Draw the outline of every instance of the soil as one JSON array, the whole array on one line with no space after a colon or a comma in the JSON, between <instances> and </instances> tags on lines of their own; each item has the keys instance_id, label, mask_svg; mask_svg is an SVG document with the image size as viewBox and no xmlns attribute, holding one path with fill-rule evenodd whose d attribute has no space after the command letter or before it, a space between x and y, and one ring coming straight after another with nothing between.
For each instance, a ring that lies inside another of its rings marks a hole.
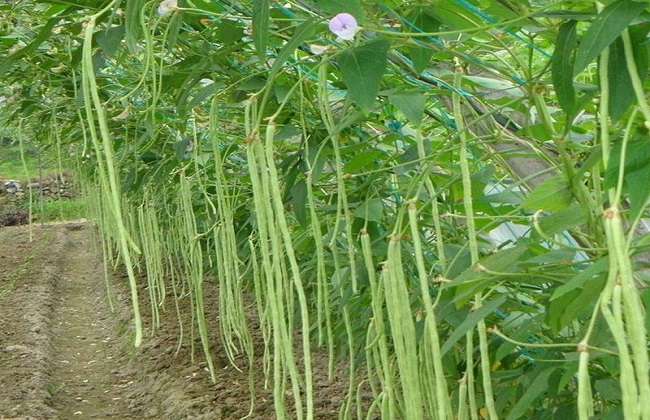
<instances>
[{"instance_id":1,"label":"soil","mask_svg":"<svg viewBox=\"0 0 650 420\"><path fill-rule=\"evenodd\" d=\"M142 347L133 348L132 317L126 278L120 274L109 274L113 311L109 305L101 250L89 224L84 221L0 228L0 419L235 419L247 416L254 419L275 419L271 390L265 389L261 353L264 348L261 332L253 331L254 347L259 353L250 367L244 358L235 361L241 370L236 369L227 359L218 338L212 339L211 348L217 370L216 384L212 382L202 355L198 336L192 344L187 337L180 342L180 327L173 302L161 314L161 327L152 331L150 309L142 303L143 321L147 327ZM339 366L333 379L328 378L326 356L312 355L314 366L315 417L321 419L337 418L348 385L344 368ZM206 315L209 331L218 331L216 306L218 291L215 282L206 281ZM248 369L258 374L249 387ZM141 296L146 295L146 279L142 278ZM250 386L256 390L252 411ZM181 305L181 313L190 313ZM249 317L255 319L252 308Z\"/></svg>"}]
</instances>

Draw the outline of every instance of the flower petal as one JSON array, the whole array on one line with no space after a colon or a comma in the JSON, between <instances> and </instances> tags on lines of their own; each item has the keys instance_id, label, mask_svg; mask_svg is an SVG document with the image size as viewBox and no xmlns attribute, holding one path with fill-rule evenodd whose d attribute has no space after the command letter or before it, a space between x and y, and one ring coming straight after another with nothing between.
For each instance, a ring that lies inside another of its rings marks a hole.
<instances>
[{"instance_id":1,"label":"flower petal","mask_svg":"<svg viewBox=\"0 0 650 420\"><path fill-rule=\"evenodd\" d=\"M163 0L160 4L157 10L157 13L162 16L166 15L172 12L178 8L178 0Z\"/></svg>"},{"instance_id":2,"label":"flower petal","mask_svg":"<svg viewBox=\"0 0 650 420\"><path fill-rule=\"evenodd\" d=\"M338 36L339 40L352 40L359 29L360 29L356 20L351 14L347 13L340 13L333 17L329 22L329 28L331 32Z\"/></svg>"}]
</instances>

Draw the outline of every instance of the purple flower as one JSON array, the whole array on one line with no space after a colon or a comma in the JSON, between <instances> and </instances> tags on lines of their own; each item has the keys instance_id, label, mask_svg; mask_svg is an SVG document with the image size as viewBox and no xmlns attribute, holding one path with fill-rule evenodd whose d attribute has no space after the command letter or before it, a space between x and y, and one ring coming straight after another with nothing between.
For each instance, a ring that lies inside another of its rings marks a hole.
<instances>
[{"instance_id":1,"label":"purple flower","mask_svg":"<svg viewBox=\"0 0 650 420\"><path fill-rule=\"evenodd\" d=\"M359 29L360 29L355 18L351 14L347 13L340 13L332 18L329 23L329 28L331 32L338 36L338 40L352 40Z\"/></svg>"}]
</instances>

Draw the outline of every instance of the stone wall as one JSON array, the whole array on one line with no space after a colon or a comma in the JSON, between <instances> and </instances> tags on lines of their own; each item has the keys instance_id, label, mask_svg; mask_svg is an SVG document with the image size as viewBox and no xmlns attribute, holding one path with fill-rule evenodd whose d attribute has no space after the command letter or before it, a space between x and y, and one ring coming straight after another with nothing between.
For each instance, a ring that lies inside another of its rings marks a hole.
<instances>
[{"instance_id":1,"label":"stone wall","mask_svg":"<svg viewBox=\"0 0 650 420\"><path fill-rule=\"evenodd\" d=\"M50 175L41 179L34 179L25 183L17 180L7 179L0 179L0 205L5 204L11 204L23 200L29 199L30 190L34 200L51 200L70 199L76 197L77 194L72 177L64 173Z\"/></svg>"}]
</instances>

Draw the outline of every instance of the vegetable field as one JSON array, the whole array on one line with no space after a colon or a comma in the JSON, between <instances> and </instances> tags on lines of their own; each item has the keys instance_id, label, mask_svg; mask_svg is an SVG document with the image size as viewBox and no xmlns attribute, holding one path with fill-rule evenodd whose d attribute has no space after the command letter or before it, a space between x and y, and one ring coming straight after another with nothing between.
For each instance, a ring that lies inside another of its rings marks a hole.
<instances>
[{"instance_id":1,"label":"vegetable field","mask_svg":"<svg viewBox=\"0 0 650 420\"><path fill-rule=\"evenodd\" d=\"M216 385L224 368L242 371L247 412L219 410L221 418L294 418L389 419L650 418L650 364L648 352L650 257L650 116L648 70L649 1L453 0L440 1L296 0L163 0L25 0L2 3L0 29L0 113L3 132L35 142L76 175L103 254L109 309L117 289L129 296L128 324L123 331L135 358L171 328L181 353ZM336 410L323 413L326 386L336 388ZM226 392L209 385L211 394Z\"/></svg>"}]
</instances>

